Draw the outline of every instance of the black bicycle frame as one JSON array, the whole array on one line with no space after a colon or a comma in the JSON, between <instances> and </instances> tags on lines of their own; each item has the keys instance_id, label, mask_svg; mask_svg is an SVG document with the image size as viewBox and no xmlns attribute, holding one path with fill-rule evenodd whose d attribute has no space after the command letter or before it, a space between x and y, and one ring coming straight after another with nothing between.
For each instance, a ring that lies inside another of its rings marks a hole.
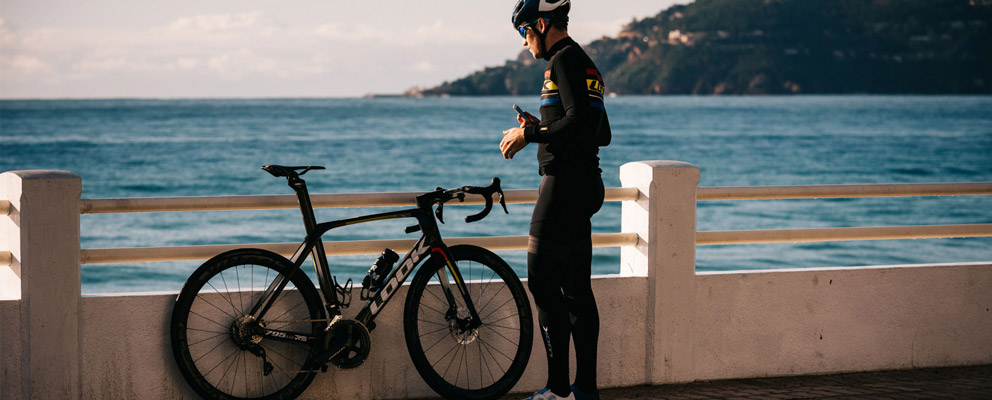
<instances>
[{"instance_id":1,"label":"black bicycle frame","mask_svg":"<svg viewBox=\"0 0 992 400\"><path fill-rule=\"evenodd\" d=\"M418 208L375 214L317 224L305 182L298 177L292 177L289 183L297 192L307 232L306 238L290 259L293 267L286 275L277 277L266 290L265 294L249 313L257 320L261 320L289 281L288 277L299 272L308 255L313 259L320 289L325 301L326 310L330 318L340 314L336 285L332 280L322 239L323 234L332 229L356 224L400 218L415 218L423 234L413 247L385 279L386 284L373 294L356 318L370 330L375 327L371 323L417 266L431 255L437 253L444 259L447 269L454 279L458 292L464 299L472 320L466 329L472 329L482 324L470 296L467 287L450 251L442 241L436 220L431 213L433 204L418 200ZM439 280L452 312L456 304L445 269L440 269ZM286 340L282 332L266 330L266 336Z\"/></svg>"}]
</instances>

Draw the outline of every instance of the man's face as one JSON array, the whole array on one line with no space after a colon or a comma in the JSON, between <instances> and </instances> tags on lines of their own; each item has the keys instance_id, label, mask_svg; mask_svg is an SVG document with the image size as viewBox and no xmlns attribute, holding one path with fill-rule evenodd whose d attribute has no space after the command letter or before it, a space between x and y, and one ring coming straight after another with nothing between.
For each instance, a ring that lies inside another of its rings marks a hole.
<instances>
[{"instance_id":1,"label":"man's face","mask_svg":"<svg viewBox=\"0 0 992 400\"><path fill-rule=\"evenodd\" d=\"M540 41L536 32L535 33L535 29L542 29L537 25L542 25L543 21L538 21L538 23L532 25L527 28L526 36L523 40L523 45L528 48L528 49L537 60L543 58L543 51L541 48Z\"/></svg>"}]
</instances>

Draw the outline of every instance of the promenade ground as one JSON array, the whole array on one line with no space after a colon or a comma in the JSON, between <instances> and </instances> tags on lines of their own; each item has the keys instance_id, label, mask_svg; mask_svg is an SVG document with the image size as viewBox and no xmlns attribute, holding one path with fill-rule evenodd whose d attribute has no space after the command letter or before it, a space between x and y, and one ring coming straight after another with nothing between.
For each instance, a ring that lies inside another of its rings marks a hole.
<instances>
[{"instance_id":1,"label":"promenade ground","mask_svg":"<svg viewBox=\"0 0 992 400\"><path fill-rule=\"evenodd\" d=\"M992 364L983 366L938 368L892 371L851 373L828 375L711 381L686 384L605 389L601 391L602 399L624 400L631 399L842 399L992 399ZM525 394L508 395L502 399L518 399L528 396Z\"/></svg>"}]
</instances>

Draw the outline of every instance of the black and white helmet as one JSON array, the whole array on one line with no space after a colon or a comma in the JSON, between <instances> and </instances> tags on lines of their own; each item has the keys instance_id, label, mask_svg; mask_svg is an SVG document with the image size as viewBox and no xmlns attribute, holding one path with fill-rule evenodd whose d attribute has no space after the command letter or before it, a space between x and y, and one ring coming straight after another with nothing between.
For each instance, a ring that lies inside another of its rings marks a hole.
<instances>
[{"instance_id":1,"label":"black and white helmet","mask_svg":"<svg viewBox=\"0 0 992 400\"><path fill-rule=\"evenodd\" d=\"M568 22L568 13L570 9L570 0L518 0L514 8L512 18L512 22L515 29L523 25L532 22L538 18L547 18L554 22L559 21L564 22Z\"/></svg>"}]
</instances>

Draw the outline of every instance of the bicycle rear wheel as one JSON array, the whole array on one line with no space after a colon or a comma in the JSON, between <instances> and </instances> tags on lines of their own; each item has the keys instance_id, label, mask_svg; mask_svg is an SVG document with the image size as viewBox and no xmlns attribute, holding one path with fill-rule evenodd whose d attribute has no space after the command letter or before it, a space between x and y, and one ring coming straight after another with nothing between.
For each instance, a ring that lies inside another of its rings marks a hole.
<instances>
[{"instance_id":1,"label":"bicycle rear wheel","mask_svg":"<svg viewBox=\"0 0 992 400\"><path fill-rule=\"evenodd\" d=\"M428 385L445 398L494 399L508 392L522 375L529 359L533 340L533 323L528 297L519 279L506 262L490 251L476 246L461 245L450 248L454 261L466 282L471 299L483 325L468 331L461 330L456 322L469 317L464 299L460 295L449 272L446 275L455 298L455 310L451 309L439 281L439 273L447 270L444 257L432 256L417 273L408 292L404 316L404 331L408 349L415 366Z\"/></svg>"},{"instance_id":2,"label":"bicycle rear wheel","mask_svg":"<svg viewBox=\"0 0 992 400\"><path fill-rule=\"evenodd\" d=\"M280 399L297 397L316 376L310 363L319 346L315 343L301 343L289 340L279 340L263 334L264 329L319 338L319 320L324 318L319 295L309 278L301 271L297 270L264 316L257 322L250 315L251 309L263 296L271 283L293 267L288 260L271 252L255 249L238 249L216 256L199 267L186 282L176 301L171 321L171 344L178 367L188 383L204 399Z\"/></svg>"}]
</instances>

